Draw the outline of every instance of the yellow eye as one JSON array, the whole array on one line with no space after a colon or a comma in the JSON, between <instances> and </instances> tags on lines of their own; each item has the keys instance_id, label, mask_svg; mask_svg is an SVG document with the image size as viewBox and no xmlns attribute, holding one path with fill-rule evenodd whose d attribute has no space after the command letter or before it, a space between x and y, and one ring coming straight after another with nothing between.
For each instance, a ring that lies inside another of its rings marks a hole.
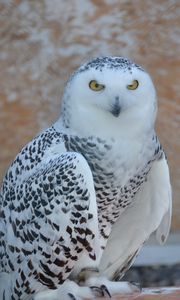
<instances>
[{"instance_id":1,"label":"yellow eye","mask_svg":"<svg viewBox=\"0 0 180 300\"><path fill-rule=\"evenodd\" d=\"M95 80L93 80L89 82L89 86L91 90L96 91L100 91L104 89L106 87L104 85L100 84Z\"/></svg>"},{"instance_id":2,"label":"yellow eye","mask_svg":"<svg viewBox=\"0 0 180 300\"><path fill-rule=\"evenodd\" d=\"M127 89L132 90L134 90L138 88L139 84L139 82L137 80L133 80L132 84L128 85L127 84Z\"/></svg>"}]
</instances>

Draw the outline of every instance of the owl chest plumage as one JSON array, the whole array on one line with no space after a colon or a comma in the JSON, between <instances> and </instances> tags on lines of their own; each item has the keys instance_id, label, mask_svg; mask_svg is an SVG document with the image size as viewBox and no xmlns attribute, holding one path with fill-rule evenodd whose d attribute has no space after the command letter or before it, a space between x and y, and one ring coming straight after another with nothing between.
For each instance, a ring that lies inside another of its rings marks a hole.
<instances>
[{"instance_id":1,"label":"owl chest plumage","mask_svg":"<svg viewBox=\"0 0 180 300\"><path fill-rule=\"evenodd\" d=\"M89 138L85 138L71 137L66 139L65 144L68 151L76 151L81 153L86 159L89 165L93 175L94 183L96 194L98 209L98 216L101 229L103 235L106 236L104 228L107 224L112 225L123 211L127 207L131 204L137 192L142 184L146 181L147 175L154 159L155 148L155 144L145 145L135 144L133 149L131 149L132 145L125 143L127 142L117 143L111 140L108 144L105 140Z\"/></svg>"}]
</instances>

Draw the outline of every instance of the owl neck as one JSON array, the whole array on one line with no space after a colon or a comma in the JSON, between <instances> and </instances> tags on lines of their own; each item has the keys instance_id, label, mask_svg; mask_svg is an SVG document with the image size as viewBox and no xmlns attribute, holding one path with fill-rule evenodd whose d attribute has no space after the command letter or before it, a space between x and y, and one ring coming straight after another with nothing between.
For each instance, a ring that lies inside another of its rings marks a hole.
<instances>
[{"instance_id":1,"label":"owl neck","mask_svg":"<svg viewBox=\"0 0 180 300\"><path fill-rule=\"evenodd\" d=\"M88 138L93 136L104 139L108 140L112 139L117 140L144 140L144 137L148 136L152 136L154 133L154 125L155 121L156 113L152 113L147 107L147 111L144 109L143 111L138 108L136 109L130 110L120 113L119 117L114 117L111 113L96 109L92 114L87 110L82 110L84 109L74 111L70 110L63 110L61 116L57 122L57 126L64 129L66 131L77 135L83 138Z\"/></svg>"}]
</instances>

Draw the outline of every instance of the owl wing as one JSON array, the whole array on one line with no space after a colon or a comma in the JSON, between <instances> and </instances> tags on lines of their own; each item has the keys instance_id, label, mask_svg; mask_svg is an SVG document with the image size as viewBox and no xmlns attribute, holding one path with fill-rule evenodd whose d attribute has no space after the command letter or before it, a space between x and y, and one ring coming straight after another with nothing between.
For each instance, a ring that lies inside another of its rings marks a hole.
<instances>
[{"instance_id":1,"label":"owl wing","mask_svg":"<svg viewBox=\"0 0 180 300\"><path fill-rule=\"evenodd\" d=\"M19 185L9 192L9 199L5 199L1 212L2 219L0 221L6 223L6 232L3 231L4 235L4 244L6 244L6 252L7 262L0 274L0 299L10 299L10 290L12 290L13 299L19 299L27 297L32 294L48 288L52 289L56 288L58 284L62 284L68 276L81 255L84 251L92 261L96 259L95 251L96 249L95 245L96 235L98 231L96 199L92 175L89 167L82 155L74 152L65 152L67 153L51 155L50 159L43 161L36 172Z\"/></svg>"},{"instance_id":2,"label":"owl wing","mask_svg":"<svg viewBox=\"0 0 180 300\"><path fill-rule=\"evenodd\" d=\"M100 271L105 274L110 278L119 278L123 276L126 271L131 265L142 246L144 242L148 239L152 232L156 231L157 238L160 243L164 243L168 236L170 230L172 205L171 188L168 165L165 156L159 160L154 162L145 182L136 195L132 206L128 208L119 218L114 226L101 260L100 267Z\"/></svg>"}]
</instances>

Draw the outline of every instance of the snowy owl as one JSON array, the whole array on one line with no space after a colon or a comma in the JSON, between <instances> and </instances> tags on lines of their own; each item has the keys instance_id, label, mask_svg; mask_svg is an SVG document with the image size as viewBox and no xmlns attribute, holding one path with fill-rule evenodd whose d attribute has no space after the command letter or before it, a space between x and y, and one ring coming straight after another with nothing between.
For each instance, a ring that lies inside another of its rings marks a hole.
<instances>
[{"instance_id":1,"label":"snowy owl","mask_svg":"<svg viewBox=\"0 0 180 300\"><path fill-rule=\"evenodd\" d=\"M130 267L142 246L155 230L159 243L164 243L168 235L171 221L171 189L167 161L154 129L157 107L155 88L149 75L144 69L127 59L120 57L99 57L81 66L70 78L65 89L60 117L54 124L27 144L17 156L7 172L2 185L0 196L0 299L7 300L61 300L91 298L112 295L116 293L130 293L138 290L138 286L129 282L118 281Z\"/></svg>"}]
</instances>

